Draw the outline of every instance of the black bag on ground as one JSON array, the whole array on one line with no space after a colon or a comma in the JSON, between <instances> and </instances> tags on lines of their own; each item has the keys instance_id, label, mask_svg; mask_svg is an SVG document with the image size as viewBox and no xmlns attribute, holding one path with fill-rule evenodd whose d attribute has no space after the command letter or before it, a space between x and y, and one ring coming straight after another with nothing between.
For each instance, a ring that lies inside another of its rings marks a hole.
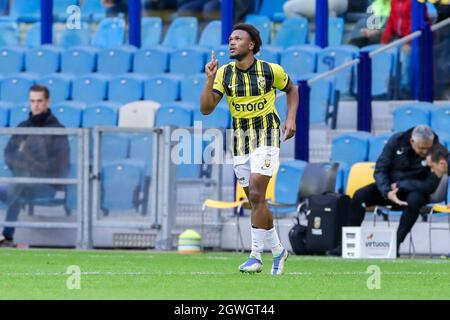
<instances>
[{"instance_id":1,"label":"black bag on ground","mask_svg":"<svg viewBox=\"0 0 450 320\"><path fill-rule=\"evenodd\" d=\"M289 238L292 249L293 252L297 255L302 255L307 254L306 245L306 241L307 227L303 225L300 224L298 218L297 219L297 224L294 225L289 232Z\"/></svg>"},{"instance_id":2,"label":"black bag on ground","mask_svg":"<svg viewBox=\"0 0 450 320\"><path fill-rule=\"evenodd\" d=\"M329 193L321 195L314 195L309 198L309 203L308 207L309 211L308 218L308 224L306 236L306 248L308 253L313 254L322 254L329 250L336 248L341 241L341 229L345 222L348 216L348 212L350 208L350 198L346 195L335 193Z\"/></svg>"}]
</instances>

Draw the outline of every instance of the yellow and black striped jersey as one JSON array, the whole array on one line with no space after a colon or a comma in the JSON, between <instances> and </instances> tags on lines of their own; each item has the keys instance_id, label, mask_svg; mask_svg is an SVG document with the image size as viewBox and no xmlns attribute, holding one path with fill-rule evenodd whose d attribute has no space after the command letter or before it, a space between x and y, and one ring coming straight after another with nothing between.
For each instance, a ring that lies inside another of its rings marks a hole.
<instances>
[{"instance_id":1,"label":"yellow and black striped jersey","mask_svg":"<svg viewBox=\"0 0 450 320\"><path fill-rule=\"evenodd\" d=\"M260 146L280 146L279 137L280 119L275 105L276 97L276 88L283 91L287 88L289 81L289 77L280 65L256 59L247 70L241 70L232 62L219 68L216 75L213 87L213 91L222 97L225 93L233 121L233 128L236 132L234 134L233 152L235 156L251 153L254 149Z\"/></svg>"}]
</instances>

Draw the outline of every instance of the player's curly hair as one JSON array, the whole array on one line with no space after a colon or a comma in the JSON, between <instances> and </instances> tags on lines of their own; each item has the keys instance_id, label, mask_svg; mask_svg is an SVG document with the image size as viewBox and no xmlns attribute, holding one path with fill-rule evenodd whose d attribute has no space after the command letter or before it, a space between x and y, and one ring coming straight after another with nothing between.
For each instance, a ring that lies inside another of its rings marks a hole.
<instances>
[{"instance_id":1,"label":"player's curly hair","mask_svg":"<svg viewBox=\"0 0 450 320\"><path fill-rule=\"evenodd\" d=\"M253 54L257 54L259 51L262 43L260 35L260 32L253 25L244 23L238 23L240 24L236 24L233 28L233 31L237 30L241 30L245 31L249 34L251 39L254 43Z\"/></svg>"}]
</instances>

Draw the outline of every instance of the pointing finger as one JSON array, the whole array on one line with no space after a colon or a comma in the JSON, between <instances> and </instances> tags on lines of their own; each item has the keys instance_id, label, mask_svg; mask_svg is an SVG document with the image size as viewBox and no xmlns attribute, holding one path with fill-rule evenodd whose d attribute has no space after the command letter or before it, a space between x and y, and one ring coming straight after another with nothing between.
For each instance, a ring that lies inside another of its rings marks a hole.
<instances>
[{"instance_id":1,"label":"pointing finger","mask_svg":"<svg viewBox=\"0 0 450 320\"><path fill-rule=\"evenodd\" d=\"M212 50L211 55L211 62L214 62L215 61L215 57L214 50Z\"/></svg>"}]
</instances>

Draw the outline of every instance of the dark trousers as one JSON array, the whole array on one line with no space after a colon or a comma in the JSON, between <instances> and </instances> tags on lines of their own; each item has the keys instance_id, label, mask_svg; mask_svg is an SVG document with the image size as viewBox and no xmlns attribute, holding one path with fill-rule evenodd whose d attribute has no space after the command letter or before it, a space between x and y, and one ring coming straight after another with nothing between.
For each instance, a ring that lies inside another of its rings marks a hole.
<instances>
[{"instance_id":1,"label":"dark trousers","mask_svg":"<svg viewBox=\"0 0 450 320\"><path fill-rule=\"evenodd\" d=\"M351 202L351 206L350 215L347 222L347 226L361 226L366 212L366 208L377 205L394 205L391 201L384 199L377 187L375 183L373 183L356 191ZM400 192L397 194L399 199L407 202L408 206L404 207L400 220L397 232L397 248L398 248L412 228L418 217L422 207L427 204L428 196L422 193L414 191L415 192Z\"/></svg>"},{"instance_id":2,"label":"dark trousers","mask_svg":"<svg viewBox=\"0 0 450 320\"><path fill-rule=\"evenodd\" d=\"M27 186L23 185L14 185L8 188L0 190L0 200L7 204L7 208L5 221L10 222L16 222L18 218L21 208L24 204L29 202L36 198L45 197L49 198L55 195L56 191L53 187L45 185L36 185L38 186L30 185ZM14 227L5 227L3 230L3 236L8 240L13 240L15 229Z\"/></svg>"}]
</instances>

